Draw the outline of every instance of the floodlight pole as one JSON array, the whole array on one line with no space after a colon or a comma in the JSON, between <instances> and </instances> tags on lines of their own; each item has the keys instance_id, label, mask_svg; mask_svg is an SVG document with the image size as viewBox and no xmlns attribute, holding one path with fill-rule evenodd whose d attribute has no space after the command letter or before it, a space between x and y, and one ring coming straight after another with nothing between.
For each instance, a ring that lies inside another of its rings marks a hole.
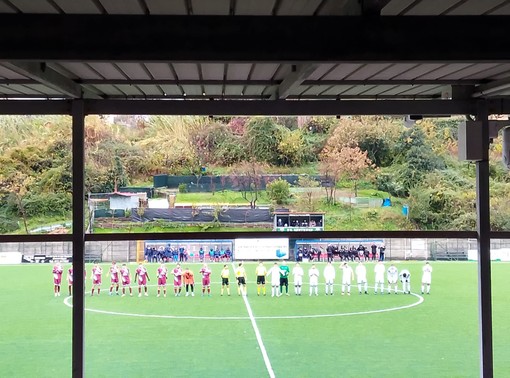
<instances>
[{"instance_id":1,"label":"floodlight pole","mask_svg":"<svg viewBox=\"0 0 510 378\"><path fill-rule=\"evenodd\" d=\"M482 154L482 158L476 162L476 182L477 200L476 204L477 212L477 224L478 264L479 318L480 352L480 377L485 378L493 378L493 370L492 314L491 291L491 269L490 246L490 202L489 179L489 157L488 159L490 141L489 134L488 103L484 101L479 104L478 109L477 120L481 121L482 133L481 132Z\"/></svg>"},{"instance_id":2,"label":"floodlight pole","mask_svg":"<svg viewBox=\"0 0 510 378\"><path fill-rule=\"evenodd\" d=\"M73 232L72 238L73 256L73 298L72 321L72 378L82 378L84 374L84 298L85 291L84 286L84 273L85 268L84 259L85 241L84 226L84 164L84 100L77 99L72 101L72 140L73 162L72 170L73 190L73 224L72 228Z\"/></svg>"}]
</instances>

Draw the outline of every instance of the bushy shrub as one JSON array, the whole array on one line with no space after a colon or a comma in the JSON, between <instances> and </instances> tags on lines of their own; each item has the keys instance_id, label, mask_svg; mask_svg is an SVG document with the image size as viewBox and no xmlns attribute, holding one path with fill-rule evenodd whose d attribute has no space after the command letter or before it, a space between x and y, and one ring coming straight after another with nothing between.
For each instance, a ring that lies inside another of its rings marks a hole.
<instances>
[{"instance_id":1,"label":"bushy shrub","mask_svg":"<svg viewBox=\"0 0 510 378\"><path fill-rule=\"evenodd\" d=\"M188 191L188 187L186 183L181 183L178 185L178 189L179 193L187 193Z\"/></svg>"},{"instance_id":2,"label":"bushy shrub","mask_svg":"<svg viewBox=\"0 0 510 378\"><path fill-rule=\"evenodd\" d=\"M271 182L266 185L266 190L269 198L277 204L279 205L288 203L290 195L290 185L287 181L280 179Z\"/></svg>"},{"instance_id":3,"label":"bushy shrub","mask_svg":"<svg viewBox=\"0 0 510 378\"><path fill-rule=\"evenodd\" d=\"M23 200L23 205L26 215L30 217L32 216L55 215L64 215L71 211L72 205L72 199L70 194L66 193L44 193L38 194L30 193Z\"/></svg>"}]
</instances>

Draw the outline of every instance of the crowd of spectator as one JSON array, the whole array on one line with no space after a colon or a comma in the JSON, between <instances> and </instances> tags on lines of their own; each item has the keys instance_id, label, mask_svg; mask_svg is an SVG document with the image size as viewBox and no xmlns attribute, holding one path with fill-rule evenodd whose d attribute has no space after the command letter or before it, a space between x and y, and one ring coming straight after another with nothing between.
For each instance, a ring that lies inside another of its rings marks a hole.
<instances>
[{"instance_id":1,"label":"crowd of spectator","mask_svg":"<svg viewBox=\"0 0 510 378\"><path fill-rule=\"evenodd\" d=\"M326 248L319 246L317 248L310 246L299 246L296 252L296 261L326 261L330 262L336 259L342 261L384 261L386 248L384 244L379 245L374 243L368 247L367 247L360 243L357 247L354 245L336 245L328 244Z\"/></svg>"},{"instance_id":2,"label":"crowd of spectator","mask_svg":"<svg viewBox=\"0 0 510 378\"><path fill-rule=\"evenodd\" d=\"M194 261L198 258L199 262L204 262L207 260L211 262L229 261L233 261L233 254L230 247L220 248L217 245L215 248L211 247L207 253L204 247L200 247L198 253L189 252L187 249L181 246L177 247L173 247L170 245L165 246L147 246L145 249L145 261L154 263L161 262L186 262L190 259Z\"/></svg>"}]
</instances>

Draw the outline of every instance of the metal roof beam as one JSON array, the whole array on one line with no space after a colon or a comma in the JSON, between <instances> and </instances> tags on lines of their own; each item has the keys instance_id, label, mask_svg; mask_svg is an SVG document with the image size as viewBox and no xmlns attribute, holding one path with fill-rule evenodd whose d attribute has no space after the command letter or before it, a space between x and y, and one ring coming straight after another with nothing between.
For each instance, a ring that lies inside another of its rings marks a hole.
<instances>
[{"instance_id":1,"label":"metal roof beam","mask_svg":"<svg viewBox=\"0 0 510 378\"><path fill-rule=\"evenodd\" d=\"M280 84L274 91L270 98L272 100L281 99L285 99L311 75L315 71L319 64L303 64L301 65L294 65L292 71L284 79Z\"/></svg>"},{"instance_id":2,"label":"metal roof beam","mask_svg":"<svg viewBox=\"0 0 510 378\"><path fill-rule=\"evenodd\" d=\"M338 17L202 16L180 16L90 15L2 14L0 18L0 60L71 61L110 61L235 62L290 62L294 64L316 62L452 62L510 62L510 50L501 40L501 35L510 35L510 16L447 16L368 17L364 16Z\"/></svg>"},{"instance_id":3,"label":"metal roof beam","mask_svg":"<svg viewBox=\"0 0 510 378\"><path fill-rule=\"evenodd\" d=\"M494 96L501 92L510 90L510 78L504 78L506 79L496 80L489 83L477 86L474 90L473 97L477 97Z\"/></svg>"},{"instance_id":4,"label":"metal roof beam","mask_svg":"<svg viewBox=\"0 0 510 378\"><path fill-rule=\"evenodd\" d=\"M232 100L228 101L190 100L153 100L149 101L133 100L84 100L86 114L122 114L173 115L318 115L395 115L418 114L428 116L460 115L475 114L478 104L482 101L486 101L489 109L489 114L510 114L510 99L479 100L474 98L464 100L382 100L375 101L357 100L344 100L340 101L330 100L296 101L286 100L269 101L265 100ZM70 114L72 100L0 100L0 114Z\"/></svg>"},{"instance_id":5,"label":"metal roof beam","mask_svg":"<svg viewBox=\"0 0 510 378\"><path fill-rule=\"evenodd\" d=\"M63 95L63 97L79 98L84 97L85 92L81 86L73 81L47 66L46 63L36 62L2 62L2 65L19 74L27 77L37 82L45 85L55 90ZM100 98L96 95L92 94L90 98Z\"/></svg>"}]
</instances>

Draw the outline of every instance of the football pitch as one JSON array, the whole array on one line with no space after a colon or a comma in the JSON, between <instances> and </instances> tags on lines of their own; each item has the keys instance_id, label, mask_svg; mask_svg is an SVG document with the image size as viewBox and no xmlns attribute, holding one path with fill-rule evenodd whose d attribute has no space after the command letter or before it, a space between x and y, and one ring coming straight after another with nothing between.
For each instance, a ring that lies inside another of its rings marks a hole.
<instances>
[{"instance_id":1,"label":"football pitch","mask_svg":"<svg viewBox=\"0 0 510 378\"><path fill-rule=\"evenodd\" d=\"M412 295L394 294L375 295L371 286L368 295L360 295L354 281L349 296L340 296L341 274L336 263L335 295L326 297L323 276L319 280L319 296L309 296L307 271L311 264L302 264L305 273L302 296L294 295L292 275L289 280L289 296L271 297L270 279L267 283L267 296L258 296L255 281L255 263L245 263L248 279L248 297L238 296L232 268L230 278L231 296L220 296L220 271L223 264L209 264L212 270L212 296L201 296L200 264L183 264L195 271L195 297L174 297L171 278L167 298L156 298L156 264L147 264L151 279L148 297L139 297L133 284L133 297L109 296L108 263L103 264L102 295L90 297L91 278L86 279L85 356L85 374L94 377L270 377L272 373L276 377L479 377L477 264L473 262L433 262L431 295L421 295L420 281L423 262L394 262L399 269L408 268L412 275L411 283ZM64 272L61 297L53 296L52 264L28 264L13 266L1 266L0 327L0 371L2 376L21 377L65 377L71 375L72 298L68 298ZM494 364L496 377L510 377L510 295L509 290L510 264L497 262L492 264L493 294ZM369 286L374 282L373 263L367 263ZM318 267L322 276L325 263L319 263ZM129 264L133 276L137 265Z\"/></svg>"}]
</instances>

